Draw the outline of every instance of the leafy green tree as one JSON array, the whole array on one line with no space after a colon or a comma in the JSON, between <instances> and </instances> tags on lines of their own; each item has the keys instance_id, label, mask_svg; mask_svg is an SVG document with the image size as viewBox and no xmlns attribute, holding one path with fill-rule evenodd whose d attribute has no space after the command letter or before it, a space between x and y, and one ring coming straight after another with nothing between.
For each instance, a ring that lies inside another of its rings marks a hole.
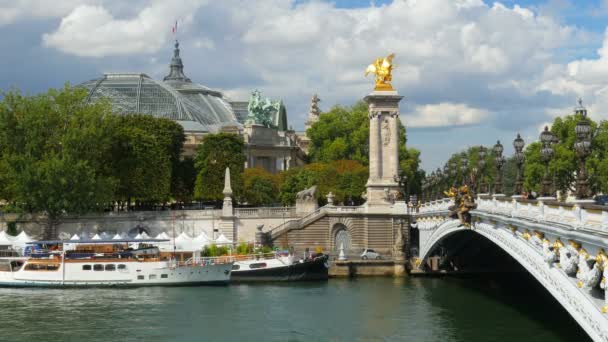
<instances>
[{"instance_id":1,"label":"leafy green tree","mask_svg":"<svg viewBox=\"0 0 608 342\"><path fill-rule=\"evenodd\" d=\"M0 179L0 195L22 211L34 213L46 213L47 228L44 234L48 237L54 237L57 222L65 213L80 214L99 209L112 200L116 183L107 159L111 155L112 133L116 119L111 113L111 109L107 103L83 104L87 94L84 90L71 88L67 86L59 90L50 89L47 93L34 96L23 96L17 92L6 93L0 105L0 168L2 172Z\"/></svg>"},{"instance_id":2,"label":"leafy green tree","mask_svg":"<svg viewBox=\"0 0 608 342\"><path fill-rule=\"evenodd\" d=\"M244 186L243 191L243 199L248 204L254 206L268 206L273 204L277 201L278 187L274 176L270 173L261 168L249 168L244 170L243 177L243 182Z\"/></svg>"},{"instance_id":3,"label":"leafy green tree","mask_svg":"<svg viewBox=\"0 0 608 342\"><path fill-rule=\"evenodd\" d=\"M178 124L167 119L161 119L146 115L128 115L119 117L117 126L114 133L114 154L113 162L115 175L119 182L116 198L129 204L134 200L138 203L155 203L168 201L170 197L173 171L177 169L174 163L179 163L179 155L183 141L183 129Z\"/></svg>"},{"instance_id":4,"label":"leafy green tree","mask_svg":"<svg viewBox=\"0 0 608 342\"><path fill-rule=\"evenodd\" d=\"M226 166L230 168L231 184L235 198L240 199L242 195L242 175L246 158L244 152L244 142L242 137L235 134L223 133L205 135L203 142L198 148L195 160L195 166L197 170L197 176L195 184L195 198L210 201L220 201L224 198L222 192L224 185L224 178Z\"/></svg>"},{"instance_id":5,"label":"leafy green tree","mask_svg":"<svg viewBox=\"0 0 608 342\"><path fill-rule=\"evenodd\" d=\"M361 101L350 107L336 106L329 111L321 115L319 121L312 125L307 134L311 140L309 154L312 162L329 162L342 159L355 160L366 166L369 161L368 157L369 149L369 130L368 107L366 103Z\"/></svg>"},{"instance_id":6,"label":"leafy green tree","mask_svg":"<svg viewBox=\"0 0 608 342\"><path fill-rule=\"evenodd\" d=\"M179 162L177 168L174 168L172 176L172 194L177 202L187 203L192 201L194 194L195 183L197 175L194 159L190 158L185 158Z\"/></svg>"}]
</instances>

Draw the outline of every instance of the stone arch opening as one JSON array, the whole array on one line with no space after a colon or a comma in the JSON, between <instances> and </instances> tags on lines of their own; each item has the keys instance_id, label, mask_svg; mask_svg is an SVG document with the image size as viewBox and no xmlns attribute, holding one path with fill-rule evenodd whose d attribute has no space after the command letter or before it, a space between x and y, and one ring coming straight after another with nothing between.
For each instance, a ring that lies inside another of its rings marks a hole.
<instances>
[{"instance_id":1,"label":"stone arch opening","mask_svg":"<svg viewBox=\"0 0 608 342\"><path fill-rule=\"evenodd\" d=\"M340 253L340 250L343 246L345 254L350 254L352 247L352 237L345 224L340 223L336 223L333 228L333 246L332 250L336 255Z\"/></svg>"}]
</instances>

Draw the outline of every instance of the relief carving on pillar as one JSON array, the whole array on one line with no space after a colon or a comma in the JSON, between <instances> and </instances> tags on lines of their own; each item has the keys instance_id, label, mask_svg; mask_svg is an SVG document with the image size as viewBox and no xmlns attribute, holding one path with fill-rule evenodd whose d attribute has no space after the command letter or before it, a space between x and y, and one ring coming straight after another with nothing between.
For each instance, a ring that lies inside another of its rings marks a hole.
<instances>
[{"instance_id":1,"label":"relief carving on pillar","mask_svg":"<svg viewBox=\"0 0 608 342\"><path fill-rule=\"evenodd\" d=\"M394 111L390 111L389 114L390 116L394 118L397 117L398 117L399 113L399 111L397 110L392 110Z\"/></svg>"},{"instance_id":2,"label":"relief carving on pillar","mask_svg":"<svg viewBox=\"0 0 608 342\"><path fill-rule=\"evenodd\" d=\"M383 145L387 146L390 142L391 138L389 123L387 119L386 118L383 122L382 127L383 141Z\"/></svg>"}]
</instances>

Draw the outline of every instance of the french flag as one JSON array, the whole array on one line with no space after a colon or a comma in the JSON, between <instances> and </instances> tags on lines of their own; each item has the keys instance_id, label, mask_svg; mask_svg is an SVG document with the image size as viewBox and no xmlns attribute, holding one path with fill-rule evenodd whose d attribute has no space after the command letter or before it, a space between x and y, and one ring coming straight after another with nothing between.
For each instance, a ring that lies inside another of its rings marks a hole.
<instances>
[{"instance_id":1,"label":"french flag","mask_svg":"<svg viewBox=\"0 0 608 342\"><path fill-rule=\"evenodd\" d=\"M175 34L176 34L178 25L178 22L176 21L174 26L172 28L172 33Z\"/></svg>"}]
</instances>

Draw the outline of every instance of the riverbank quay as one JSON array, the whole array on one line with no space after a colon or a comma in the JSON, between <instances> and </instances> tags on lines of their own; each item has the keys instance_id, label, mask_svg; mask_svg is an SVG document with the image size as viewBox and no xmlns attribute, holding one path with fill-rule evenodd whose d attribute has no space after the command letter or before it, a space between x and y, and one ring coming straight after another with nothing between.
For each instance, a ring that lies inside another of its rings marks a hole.
<instances>
[{"instance_id":1,"label":"riverbank quay","mask_svg":"<svg viewBox=\"0 0 608 342\"><path fill-rule=\"evenodd\" d=\"M330 263L329 270L329 277L332 278L359 277L402 277L407 275L406 268L406 262L403 260L389 260L385 259L379 260L364 260L335 260Z\"/></svg>"}]
</instances>

